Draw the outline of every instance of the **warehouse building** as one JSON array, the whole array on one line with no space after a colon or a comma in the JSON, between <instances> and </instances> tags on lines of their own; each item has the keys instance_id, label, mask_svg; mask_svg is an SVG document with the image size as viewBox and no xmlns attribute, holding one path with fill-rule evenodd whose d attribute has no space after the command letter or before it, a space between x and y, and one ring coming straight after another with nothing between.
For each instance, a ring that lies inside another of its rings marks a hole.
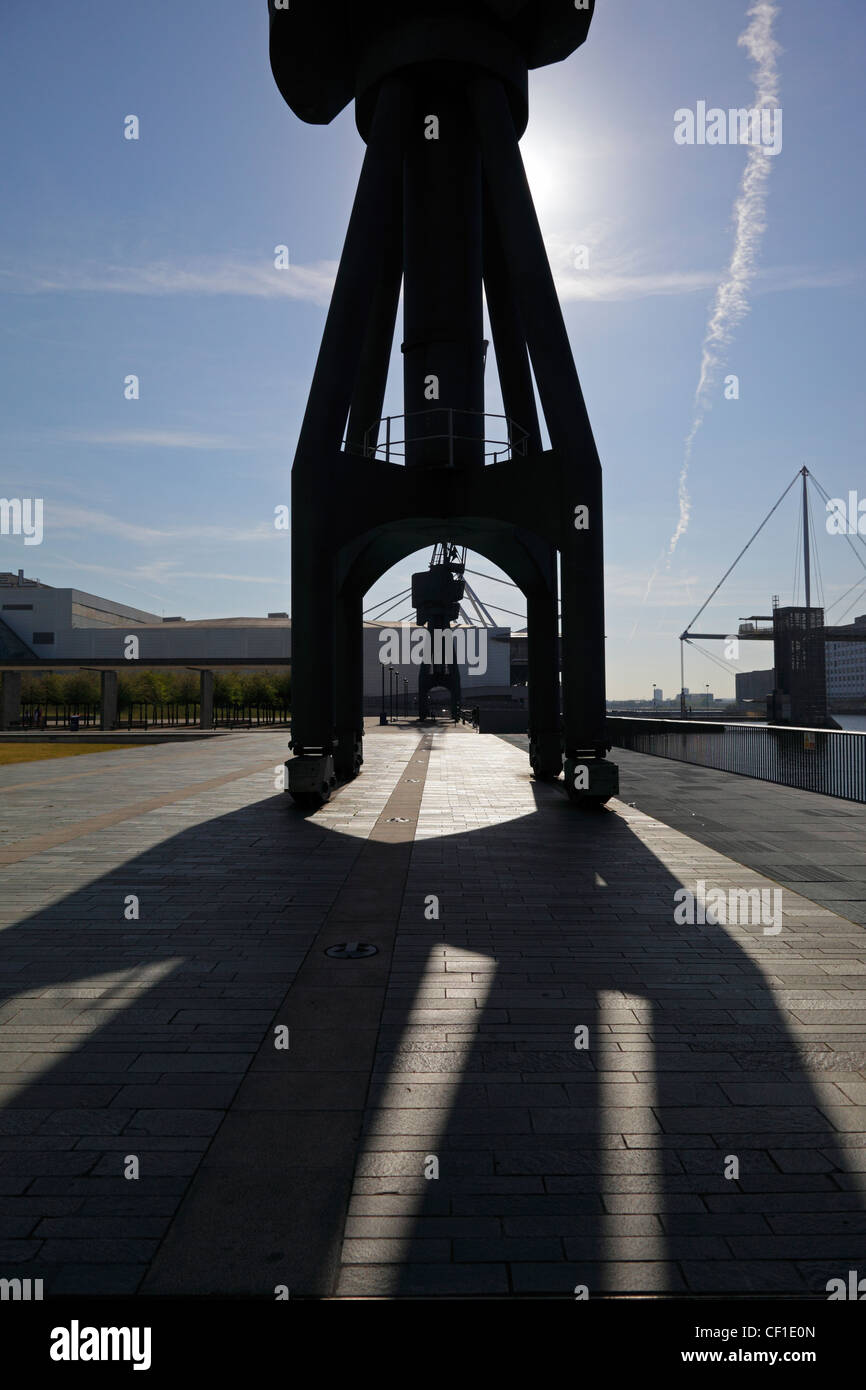
<instances>
[{"instance_id":1,"label":"warehouse building","mask_svg":"<svg viewBox=\"0 0 866 1390\"><path fill-rule=\"evenodd\" d=\"M179 616L165 617L73 588L56 588L19 574L0 573L0 657L10 661L39 659L50 670L52 658L59 662L81 661L82 665L125 659L129 637L137 638L135 661L144 669L149 661L181 667L202 665L253 662L259 667L271 661L276 668L292 663L292 624L287 612L273 612L264 617L235 617L189 621ZM399 687L401 703L407 692L411 703L417 693L422 631L414 624L364 623L364 683L365 713L376 713L381 707L383 676L386 693L393 684ZM509 628L455 629L455 653L460 671L464 703L511 697L511 638Z\"/></svg>"}]
</instances>

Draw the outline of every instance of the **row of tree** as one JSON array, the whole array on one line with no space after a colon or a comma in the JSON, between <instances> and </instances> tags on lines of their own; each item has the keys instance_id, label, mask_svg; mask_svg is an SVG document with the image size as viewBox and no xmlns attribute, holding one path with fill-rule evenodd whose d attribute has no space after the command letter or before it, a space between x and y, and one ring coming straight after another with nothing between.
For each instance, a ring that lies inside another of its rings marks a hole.
<instances>
[{"instance_id":1,"label":"row of tree","mask_svg":"<svg viewBox=\"0 0 866 1390\"><path fill-rule=\"evenodd\" d=\"M159 669L119 672L118 709L128 709L133 703L162 704L198 704L200 696L199 678L196 672ZM233 704L282 707L291 703L291 676L289 671L283 670L215 671L214 702L219 706ZM97 672L75 671L66 673L25 673L22 682L22 702L41 705L81 705L98 703L100 698L100 678Z\"/></svg>"}]
</instances>

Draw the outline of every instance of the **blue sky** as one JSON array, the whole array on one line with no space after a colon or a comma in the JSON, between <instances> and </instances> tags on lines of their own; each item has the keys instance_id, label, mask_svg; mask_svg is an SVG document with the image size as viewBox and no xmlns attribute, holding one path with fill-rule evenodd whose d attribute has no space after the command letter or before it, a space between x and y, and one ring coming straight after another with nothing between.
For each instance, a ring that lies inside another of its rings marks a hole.
<instances>
[{"instance_id":1,"label":"blue sky","mask_svg":"<svg viewBox=\"0 0 866 1390\"><path fill-rule=\"evenodd\" d=\"M363 151L350 110L326 128L301 124L282 102L269 71L265 0L209 0L206 7L154 0L138 5L45 3L7 9L0 20L3 218L0 240L3 496L45 498L43 545L0 536L0 566L168 614L196 617L263 614L289 607L289 539L273 527L274 508L288 501L290 465ZM625 697L679 686L679 633L803 462L833 496L866 491L863 455L864 143L862 71L866 50L866 8L860 0L807 0L778 0L774 19L784 143L769 168L746 314L736 323L691 456L689 526L666 563L707 324L734 247L733 212L749 151L741 146L678 146L673 113L701 101L723 108L753 105L754 69L738 38L747 25L748 0L599 1L587 44L566 62L530 75L530 126L522 144L604 470L609 694ZM792 493L698 626L727 632L741 615L768 612L771 593L792 602L797 513ZM828 536L816 511L820 563L828 605L862 573L844 540ZM730 693L737 664L691 654L686 684ZM516 591L478 580L482 597L524 612ZM378 584L369 601L407 587L409 560ZM770 648L747 647L738 669L771 664ZM140 376L140 400L124 400L124 377ZM291 270L272 267L277 244L290 247ZM723 399L725 374L739 376L740 399ZM127 114L140 118L140 140L122 138ZM589 248L589 269L574 268L575 246ZM401 410L397 381L387 404Z\"/></svg>"}]
</instances>

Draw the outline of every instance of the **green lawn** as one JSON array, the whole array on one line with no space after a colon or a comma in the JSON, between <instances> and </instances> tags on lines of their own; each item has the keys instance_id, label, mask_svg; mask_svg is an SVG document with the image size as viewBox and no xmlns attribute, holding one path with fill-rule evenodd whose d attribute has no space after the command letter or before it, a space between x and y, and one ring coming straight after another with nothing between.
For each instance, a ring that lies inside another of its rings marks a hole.
<instances>
[{"instance_id":1,"label":"green lawn","mask_svg":"<svg viewBox=\"0 0 866 1390\"><path fill-rule=\"evenodd\" d=\"M131 745L111 743L82 743L28 742L0 743L0 766L39 760L60 758L115 750Z\"/></svg>"}]
</instances>

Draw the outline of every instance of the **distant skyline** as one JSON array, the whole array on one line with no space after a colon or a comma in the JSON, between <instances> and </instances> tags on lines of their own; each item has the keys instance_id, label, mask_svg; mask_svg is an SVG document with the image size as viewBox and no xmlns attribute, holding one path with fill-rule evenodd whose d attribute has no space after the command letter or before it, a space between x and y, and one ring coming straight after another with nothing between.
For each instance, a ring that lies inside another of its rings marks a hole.
<instances>
[{"instance_id":1,"label":"distant skyline","mask_svg":"<svg viewBox=\"0 0 866 1390\"><path fill-rule=\"evenodd\" d=\"M289 608L289 534L274 527L275 510L289 502L289 471L364 148L348 110L329 127L304 126L285 106L269 73L265 0L210 0L206 13L160 0L138 7L93 0L78 8L50 0L0 17L0 104L6 136L0 161L7 196L0 238L3 497L44 499L42 544L0 533L0 567L169 616L258 616ZM530 123L522 147L604 470L608 695L627 699L679 690L679 635L797 470L806 463L832 498L865 497L863 408L864 234L862 87L866 8L859 0L832 0L819 11L807 0L647 6L635 0L598 0L587 43L566 62L530 75ZM794 600L799 498L795 487L702 620L714 631L735 632L738 619ZM764 96L783 113L777 154L737 144L677 143L677 112L752 107L757 71ZM815 507L815 600L833 604L865 571ZM750 645L738 663L688 653L685 684L731 695L734 670L772 665L771 646ZM517 628L526 607L516 589L472 578L497 620ZM428 552L402 562L373 588L366 604L405 588ZM838 623L866 611L866 589L854 589L830 613ZM398 343L385 410L401 413ZM737 41L750 24L764 27L750 47ZM139 118L138 140L123 138L128 116ZM288 247L288 269L275 269L278 246ZM472 568L496 573L484 556Z\"/></svg>"}]
</instances>

